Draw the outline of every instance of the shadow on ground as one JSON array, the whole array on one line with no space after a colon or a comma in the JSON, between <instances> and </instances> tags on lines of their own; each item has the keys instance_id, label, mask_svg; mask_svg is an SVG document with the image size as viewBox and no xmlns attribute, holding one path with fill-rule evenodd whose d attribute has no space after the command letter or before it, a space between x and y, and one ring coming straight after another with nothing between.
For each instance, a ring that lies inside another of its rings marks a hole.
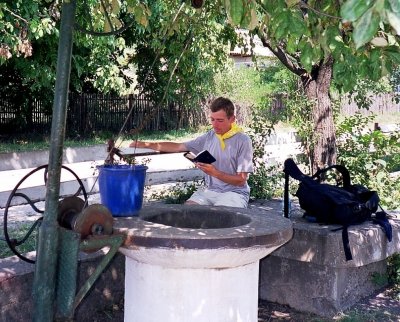
<instances>
[{"instance_id":1,"label":"shadow on ground","mask_svg":"<svg viewBox=\"0 0 400 322\"><path fill-rule=\"evenodd\" d=\"M315 314L301 312L287 306L260 300L258 314L258 322L282 321L303 322L322 322L345 321L362 322L366 321L371 322L400 322L400 301L395 299L394 289L386 288L362 300L351 308L330 319L321 317ZM121 302L98 312L98 315L94 317L90 322L122 322L124 313L123 310L123 302ZM398 299L400 294L396 294Z\"/></svg>"}]
</instances>

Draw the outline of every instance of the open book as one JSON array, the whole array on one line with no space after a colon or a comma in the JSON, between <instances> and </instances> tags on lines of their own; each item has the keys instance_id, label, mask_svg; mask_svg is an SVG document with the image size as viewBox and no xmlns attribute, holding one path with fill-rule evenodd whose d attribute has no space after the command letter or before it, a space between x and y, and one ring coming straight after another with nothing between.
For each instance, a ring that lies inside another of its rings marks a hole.
<instances>
[{"instance_id":1,"label":"open book","mask_svg":"<svg viewBox=\"0 0 400 322\"><path fill-rule=\"evenodd\" d=\"M194 153L190 152L188 152L184 153L184 156L189 160L193 162L198 162L210 164L216 161L216 159L211 155L209 151L205 150L203 150L196 155Z\"/></svg>"}]
</instances>

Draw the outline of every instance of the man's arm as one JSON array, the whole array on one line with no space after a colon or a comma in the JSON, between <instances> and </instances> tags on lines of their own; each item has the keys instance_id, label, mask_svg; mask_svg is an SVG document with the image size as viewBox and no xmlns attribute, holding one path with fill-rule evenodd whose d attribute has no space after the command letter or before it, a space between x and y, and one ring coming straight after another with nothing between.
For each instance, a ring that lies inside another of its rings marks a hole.
<instances>
[{"instance_id":1,"label":"man's arm","mask_svg":"<svg viewBox=\"0 0 400 322\"><path fill-rule=\"evenodd\" d=\"M248 179L249 173L245 172L241 172L234 174L228 174L215 168L212 164L207 164L198 162L196 165L199 169L206 173L206 174L216 178L226 183L236 186L244 186L246 183Z\"/></svg>"},{"instance_id":2,"label":"man's arm","mask_svg":"<svg viewBox=\"0 0 400 322\"><path fill-rule=\"evenodd\" d=\"M188 150L184 144L185 143L171 142L166 141L162 142L158 142L136 141L132 141L129 146L131 147L142 148L148 148L156 151L165 152L184 152Z\"/></svg>"}]
</instances>

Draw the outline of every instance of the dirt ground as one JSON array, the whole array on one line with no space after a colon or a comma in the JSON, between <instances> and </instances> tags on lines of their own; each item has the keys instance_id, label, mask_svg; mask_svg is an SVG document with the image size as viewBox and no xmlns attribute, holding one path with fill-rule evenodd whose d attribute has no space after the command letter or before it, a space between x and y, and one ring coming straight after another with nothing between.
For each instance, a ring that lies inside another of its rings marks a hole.
<instances>
[{"instance_id":1,"label":"dirt ground","mask_svg":"<svg viewBox=\"0 0 400 322\"><path fill-rule=\"evenodd\" d=\"M396 295L391 288L385 288L366 298L344 312L338 313L335 317L329 318L325 318L314 314L298 311L287 306L265 301L259 301L258 322L288 321L299 322L329 322L333 321L360 322L400 322L400 294L397 294L397 300L393 299ZM118 303L103 311L99 311L97 316L93 317L90 322L114 322L123 321L123 303Z\"/></svg>"},{"instance_id":2,"label":"dirt ground","mask_svg":"<svg viewBox=\"0 0 400 322\"><path fill-rule=\"evenodd\" d=\"M326 318L313 314L298 311L287 306L260 300L259 308L258 322L281 321L306 322L329 322L333 321L360 322L400 322L400 299L394 300L395 295L390 287L377 292L369 297L365 298L347 310L339 313L335 316L331 318Z\"/></svg>"}]
</instances>

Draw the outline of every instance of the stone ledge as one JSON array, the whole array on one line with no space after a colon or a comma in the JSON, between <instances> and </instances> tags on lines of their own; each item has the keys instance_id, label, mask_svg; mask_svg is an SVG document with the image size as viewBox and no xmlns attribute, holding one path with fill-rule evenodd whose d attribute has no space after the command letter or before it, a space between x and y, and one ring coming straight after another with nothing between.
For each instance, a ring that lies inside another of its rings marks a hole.
<instances>
[{"instance_id":1,"label":"stone ledge","mask_svg":"<svg viewBox=\"0 0 400 322\"><path fill-rule=\"evenodd\" d=\"M203 179L204 177L203 173L198 168L188 168L190 169L168 170L153 170L147 171L145 185L148 186L168 183L185 182L199 180ZM46 193L46 188L43 184L19 189L18 192L26 194L32 201L40 201L45 199ZM76 180L69 181L64 181L60 183L60 196L63 197L69 196L75 194L78 188L78 184ZM99 191L97 176L94 175L89 177L80 177L81 180L87 192L94 193L98 193ZM11 193L11 191L0 191L0 208L5 208ZM25 199L21 198L14 198L11 203L10 206L22 205L27 203Z\"/></svg>"},{"instance_id":2,"label":"stone ledge","mask_svg":"<svg viewBox=\"0 0 400 322\"><path fill-rule=\"evenodd\" d=\"M343 249L342 236L342 231L331 231L341 226L337 225L321 225L317 223L309 223L298 214L292 218L294 226L294 238L274 253L275 256L305 262L334 267L357 267L362 266L385 259L395 253L400 251L400 219L390 219L393 231L393 240L389 242L383 230L380 226L369 221L359 225L350 226L348 230L350 246L353 256L353 260L346 261Z\"/></svg>"},{"instance_id":3,"label":"stone ledge","mask_svg":"<svg viewBox=\"0 0 400 322\"><path fill-rule=\"evenodd\" d=\"M4 153L0 153L0 171L4 171L20 169L35 168L43 164L48 164L49 156L49 150L39 150L41 151L20 152ZM96 146L78 147L69 147L63 149L63 164L69 164L79 162L98 160L103 160L107 154L106 149L107 149L106 145L94 145Z\"/></svg>"},{"instance_id":4,"label":"stone ledge","mask_svg":"<svg viewBox=\"0 0 400 322\"><path fill-rule=\"evenodd\" d=\"M340 226L310 223L301 218L301 214L297 212L292 219L294 224L294 231L293 238L287 243L261 261L259 294L261 299L286 305L302 311L315 313L322 316L331 317L337 313L350 307L362 298L371 294L379 288L372 281L372 273L385 274L387 266L386 258L400 251L400 219L391 220L393 231L393 242L388 242L385 234L380 226L368 222L361 225L357 225L349 227L349 239L353 260L346 261L343 247L341 231L332 232L332 229Z\"/></svg>"}]
</instances>

